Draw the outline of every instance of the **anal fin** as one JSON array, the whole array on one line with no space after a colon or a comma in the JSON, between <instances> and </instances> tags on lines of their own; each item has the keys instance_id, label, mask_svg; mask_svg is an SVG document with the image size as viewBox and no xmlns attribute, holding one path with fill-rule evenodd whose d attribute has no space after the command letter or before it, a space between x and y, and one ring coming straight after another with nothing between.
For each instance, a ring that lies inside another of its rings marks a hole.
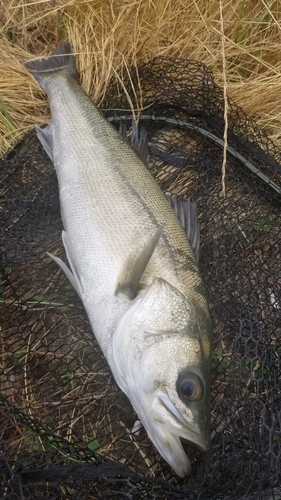
<instances>
[{"instance_id":1,"label":"anal fin","mask_svg":"<svg viewBox=\"0 0 281 500\"><path fill-rule=\"evenodd\" d=\"M35 129L37 134L37 136L43 147L43 148L53 163L54 159L53 156L53 128L51 123L44 128L38 127L40 126L35 125Z\"/></svg>"}]
</instances>

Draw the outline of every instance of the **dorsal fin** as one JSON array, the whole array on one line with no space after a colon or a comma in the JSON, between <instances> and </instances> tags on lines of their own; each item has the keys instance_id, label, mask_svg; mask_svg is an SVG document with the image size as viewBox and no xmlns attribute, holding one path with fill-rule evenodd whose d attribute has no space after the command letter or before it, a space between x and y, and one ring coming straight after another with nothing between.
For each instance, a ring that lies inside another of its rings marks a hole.
<instances>
[{"instance_id":1,"label":"dorsal fin","mask_svg":"<svg viewBox=\"0 0 281 500\"><path fill-rule=\"evenodd\" d=\"M188 198L189 199L179 199L176 195L172 195L169 193L165 193L166 197L173 209L176 215L186 234L188 240L194 252L197 261L197 263L199 259L200 241L200 227L197 216L196 202L192 201Z\"/></svg>"},{"instance_id":2,"label":"dorsal fin","mask_svg":"<svg viewBox=\"0 0 281 500\"><path fill-rule=\"evenodd\" d=\"M138 124L133 119L132 122L131 146L140 159L148 169L149 160L148 141L148 135L145 127L139 128ZM126 139L128 138L128 126L125 120L120 120L119 127L119 131L120 135Z\"/></svg>"},{"instance_id":3,"label":"dorsal fin","mask_svg":"<svg viewBox=\"0 0 281 500\"><path fill-rule=\"evenodd\" d=\"M149 161L148 163L149 156L148 151L148 135L146 130L145 127L141 127L140 129L138 125L133 119L132 124L132 130L131 145L134 150L147 168L148 168Z\"/></svg>"}]
</instances>

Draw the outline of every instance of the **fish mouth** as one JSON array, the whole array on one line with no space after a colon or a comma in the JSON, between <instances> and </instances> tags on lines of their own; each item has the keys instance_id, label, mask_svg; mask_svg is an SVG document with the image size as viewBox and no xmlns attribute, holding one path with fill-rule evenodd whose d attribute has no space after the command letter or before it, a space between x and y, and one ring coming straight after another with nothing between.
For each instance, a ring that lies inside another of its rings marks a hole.
<instances>
[{"instance_id":1,"label":"fish mouth","mask_svg":"<svg viewBox=\"0 0 281 500\"><path fill-rule=\"evenodd\" d=\"M186 444L194 446L201 451L206 451L210 445L210 437L204 433L196 426L184 419L172 402L168 395L164 393L158 393L153 402L149 416L149 424L145 426L149 436L161 455L176 473L179 477L185 477L191 475L191 465L190 460L185 451Z\"/></svg>"},{"instance_id":2,"label":"fish mouth","mask_svg":"<svg viewBox=\"0 0 281 500\"><path fill-rule=\"evenodd\" d=\"M210 447L209 442L205 441L199 436L195 434L191 434L193 435L187 437L183 437L179 436L180 441L184 449L184 445L190 445L197 448L198 450L202 452L207 451Z\"/></svg>"},{"instance_id":3,"label":"fish mouth","mask_svg":"<svg viewBox=\"0 0 281 500\"><path fill-rule=\"evenodd\" d=\"M185 450L187 444L195 445L201 451L205 451L209 446L198 436L192 435L182 437L175 433L168 431L160 424L156 425L153 434L148 432L150 438L161 455L179 477L183 478L189 476L192 471L191 462Z\"/></svg>"},{"instance_id":4,"label":"fish mouth","mask_svg":"<svg viewBox=\"0 0 281 500\"><path fill-rule=\"evenodd\" d=\"M190 475L192 471L191 463L187 453L191 449L187 450L187 446L195 447L201 451L205 451L209 448L209 444L205 441L198 435L194 433L186 432L181 436L176 433L164 431L165 436L165 440L167 447L170 450L167 454L167 450L163 453L163 457L177 474L177 475L181 477L185 477Z\"/></svg>"},{"instance_id":5,"label":"fish mouth","mask_svg":"<svg viewBox=\"0 0 281 500\"><path fill-rule=\"evenodd\" d=\"M210 439L206 438L203 438L201 434L199 433L199 429L192 429L186 425L186 421L174 405L168 395L159 393L158 396L159 399L165 407L167 411L171 413L173 417L175 417L182 426L177 427L173 433L179 436L183 442L195 445L201 451L206 451L210 446Z\"/></svg>"},{"instance_id":6,"label":"fish mouth","mask_svg":"<svg viewBox=\"0 0 281 500\"><path fill-rule=\"evenodd\" d=\"M193 432L187 430L183 435L174 434L179 437L181 444L182 442L182 446L186 444L197 448L200 452L206 451L210 448L210 444L209 440L205 439L203 439L200 435Z\"/></svg>"}]
</instances>

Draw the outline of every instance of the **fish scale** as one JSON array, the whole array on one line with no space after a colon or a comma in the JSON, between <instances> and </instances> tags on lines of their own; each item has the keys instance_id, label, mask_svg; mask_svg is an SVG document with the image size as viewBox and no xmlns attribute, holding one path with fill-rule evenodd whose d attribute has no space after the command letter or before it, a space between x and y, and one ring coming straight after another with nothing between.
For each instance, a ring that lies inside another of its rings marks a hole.
<instances>
[{"instance_id":1,"label":"fish scale","mask_svg":"<svg viewBox=\"0 0 281 500\"><path fill-rule=\"evenodd\" d=\"M148 170L130 146L106 120L80 87L70 45L66 43L47 58L24 63L47 93L50 105L52 121L46 129L37 129L38 137L54 163L58 180L61 212L64 229L62 237L71 270L57 257L51 256L62 268L79 294L87 313L94 333L120 387L127 395L154 445L179 476L191 474L190 461L183 448L181 439L189 441L203 450L208 448L210 439L210 375L212 332L205 291L193 251L173 210ZM181 213L180 201L175 201Z\"/></svg>"}]
</instances>

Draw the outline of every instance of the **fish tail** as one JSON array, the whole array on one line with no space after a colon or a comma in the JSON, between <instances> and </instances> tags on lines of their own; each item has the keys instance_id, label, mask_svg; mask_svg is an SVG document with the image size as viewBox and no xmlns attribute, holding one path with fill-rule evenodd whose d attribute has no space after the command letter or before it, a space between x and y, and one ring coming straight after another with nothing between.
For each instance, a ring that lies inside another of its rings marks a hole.
<instances>
[{"instance_id":1,"label":"fish tail","mask_svg":"<svg viewBox=\"0 0 281 500\"><path fill-rule=\"evenodd\" d=\"M46 58L39 59L31 61L24 62L24 64L27 69L34 77L42 88L46 91L46 87L47 81L55 75L59 73L74 77L74 78L78 79L78 73L76 68L75 61L70 43L66 42L55 50Z\"/></svg>"}]
</instances>

